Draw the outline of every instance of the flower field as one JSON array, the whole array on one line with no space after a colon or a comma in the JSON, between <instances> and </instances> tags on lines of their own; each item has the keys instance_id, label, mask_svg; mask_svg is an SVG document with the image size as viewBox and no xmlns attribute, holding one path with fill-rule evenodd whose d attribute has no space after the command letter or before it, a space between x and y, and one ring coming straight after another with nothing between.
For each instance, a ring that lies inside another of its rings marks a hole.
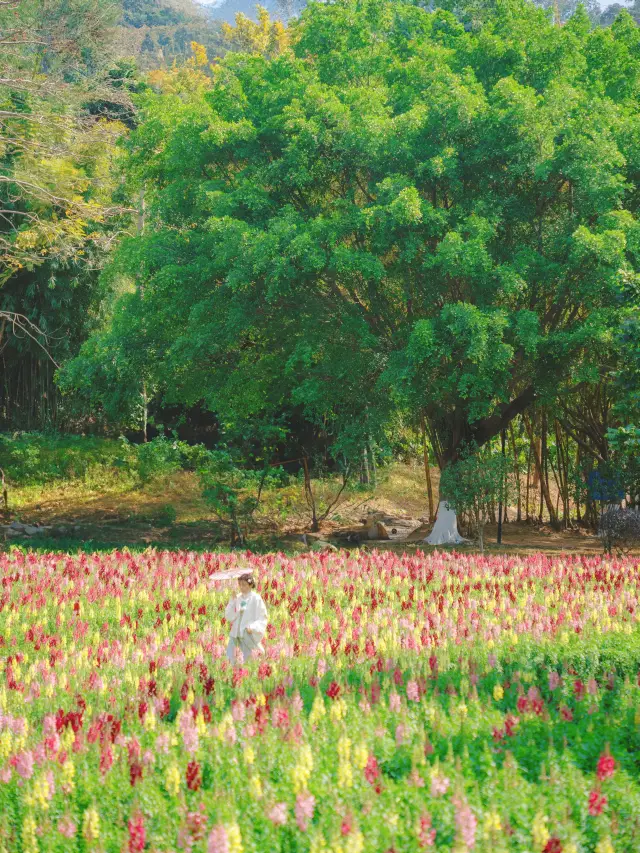
<instances>
[{"instance_id":1,"label":"flower field","mask_svg":"<svg viewBox=\"0 0 640 853\"><path fill-rule=\"evenodd\" d=\"M236 564L236 555L169 553L34 556L17 553L0 557L0 851L150 851L328 853L519 851L523 853L636 853L640 848L640 572L636 560L490 556L443 554L406 556L384 553L243 557L254 569L271 618L263 657L233 671L225 657L228 630L222 613L235 587L208 579L213 570Z\"/></svg>"}]
</instances>

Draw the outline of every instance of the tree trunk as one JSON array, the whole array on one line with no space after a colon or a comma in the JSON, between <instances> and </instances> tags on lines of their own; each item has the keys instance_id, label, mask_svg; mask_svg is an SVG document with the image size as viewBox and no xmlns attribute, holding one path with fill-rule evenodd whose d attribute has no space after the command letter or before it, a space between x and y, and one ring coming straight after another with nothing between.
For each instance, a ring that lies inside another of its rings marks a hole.
<instances>
[{"instance_id":1,"label":"tree trunk","mask_svg":"<svg viewBox=\"0 0 640 853\"><path fill-rule=\"evenodd\" d=\"M557 520L550 494L548 484L548 479L545 479L543 469L543 460L541 459L534 441L533 433L531 425L526 418L525 423L532 445L534 460L540 484L541 492L541 505L543 499L549 513L551 524L557 524ZM541 441L542 449L544 453L545 446L545 442ZM539 519L542 520L542 512Z\"/></svg>"},{"instance_id":2,"label":"tree trunk","mask_svg":"<svg viewBox=\"0 0 640 853\"><path fill-rule=\"evenodd\" d=\"M372 484L375 491L377 488L377 468L374 449L370 437L369 439L368 446L371 457L371 462Z\"/></svg>"},{"instance_id":3,"label":"tree trunk","mask_svg":"<svg viewBox=\"0 0 640 853\"><path fill-rule=\"evenodd\" d=\"M429 519L430 523L433 523L435 519L433 493L430 470L429 456L428 452L426 430L424 413L421 413L421 427L423 447L423 453L425 473L427 488L429 512Z\"/></svg>"},{"instance_id":4,"label":"tree trunk","mask_svg":"<svg viewBox=\"0 0 640 853\"><path fill-rule=\"evenodd\" d=\"M366 443L363 449L360 481L361 485L369 485L370 482L369 473L368 456Z\"/></svg>"},{"instance_id":5,"label":"tree trunk","mask_svg":"<svg viewBox=\"0 0 640 853\"><path fill-rule=\"evenodd\" d=\"M312 488L307 456L303 456L304 483L306 500L312 514L311 532L319 532L319 524L316 510L315 499Z\"/></svg>"},{"instance_id":6,"label":"tree trunk","mask_svg":"<svg viewBox=\"0 0 640 853\"><path fill-rule=\"evenodd\" d=\"M522 517L522 508L521 489L520 472L518 463L515 436L513 428L513 422L510 425L510 433L514 464L514 474L516 482L517 494L517 521L521 523Z\"/></svg>"}]
</instances>

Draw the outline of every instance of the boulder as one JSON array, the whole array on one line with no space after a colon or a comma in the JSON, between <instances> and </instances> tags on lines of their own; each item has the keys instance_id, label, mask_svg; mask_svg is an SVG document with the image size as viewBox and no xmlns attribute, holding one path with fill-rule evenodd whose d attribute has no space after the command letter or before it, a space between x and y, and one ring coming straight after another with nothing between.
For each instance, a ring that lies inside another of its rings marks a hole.
<instances>
[{"instance_id":1,"label":"boulder","mask_svg":"<svg viewBox=\"0 0 640 853\"><path fill-rule=\"evenodd\" d=\"M376 521L368 527L367 534L367 538L370 540L389 540L389 534L384 524L380 521Z\"/></svg>"}]
</instances>

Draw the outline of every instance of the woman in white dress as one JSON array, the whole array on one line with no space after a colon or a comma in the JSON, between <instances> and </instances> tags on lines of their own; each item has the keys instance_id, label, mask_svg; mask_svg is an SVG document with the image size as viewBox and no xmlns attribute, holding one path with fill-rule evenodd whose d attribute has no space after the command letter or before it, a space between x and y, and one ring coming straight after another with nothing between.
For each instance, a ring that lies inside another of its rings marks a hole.
<instances>
[{"instance_id":1,"label":"woman in white dress","mask_svg":"<svg viewBox=\"0 0 640 853\"><path fill-rule=\"evenodd\" d=\"M231 630L229 642L227 649L227 656L232 664L242 663L253 654L258 655L264 652L262 640L266 632L268 619L267 610L262 598L255 589L255 581L252 574L248 573L241 576L238 580L240 594L230 601L226 608L225 617L231 626Z\"/></svg>"}]
</instances>

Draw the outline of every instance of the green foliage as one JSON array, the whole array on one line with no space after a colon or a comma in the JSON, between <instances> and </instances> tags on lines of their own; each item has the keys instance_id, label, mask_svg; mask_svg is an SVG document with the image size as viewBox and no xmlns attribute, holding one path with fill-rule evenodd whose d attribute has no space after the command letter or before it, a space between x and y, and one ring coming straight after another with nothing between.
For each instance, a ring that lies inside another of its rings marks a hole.
<instances>
[{"instance_id":1,"label":"green foliage","mask_svg":"<svg viewBox=\"0 0 640 853\"><path fill-rule=\"evenodd\" d=\"M198 474L202 486L204 499L213 510L220 521L229 528L231 545L243 544L254 515L259 505L263 489L270 486L284 485L286 477L282 469L266 467L261 471L255 471L240 466L231 453L226 450L215 450L208 454L205 464L199 469Z\"/></svg>"},{"instance_id":2,"label":"green foliage","mask_svg":"<svg viewBox=\"0 0 640 853\"><path fill-rule=\"evenodd\" d=\"M607 435L608 443L611 449L612 463L619 478L623 491L630 496L634 504L640 503L640 427L631 424L623 427L609 428Z\"/></svg>"},{"instance_id":3,"label":"green foliage","mask_svg":"<svg viewBox=\"0 0 640 853\"><path fill-rule=\"evenodd\" d=\"M490 510L495 507L500 500L507 506L513 495L512 470L507 458L497 453L479 452L474 448L465 448L461 458L447 466L442 472L440 482L440 493L450 507L458 513L467 513L472 519L479 538L480 548L484 547L483 529L489 518Z\"/></svg>"},{"instance_id":4,"label":"green foliage","mask_svg":"<svg viewBox=\"0 0 640 853\"><path fill-rule=\"evenodd\" d=\"M307 7L292 29L292 49L271 58L230 53L219 63L212 82L174 92L147 93L140 100L141 122L128 144L128 173L132 186L145 186L152 228L122 243L115 268L144 285L144 299L124 297L117 311L121 332L86 350L88 375L124 363L165 401L181 405L205 404L230 433L252 424L278 423L286 431L299 414L349 457L369 441L379 445L399 413L424 412L440 466L455 458L465 441L482 446L537 399L596 381L615 354L615 332L628 305L622 281L637 270L637 194L632 190L640 166L638 93L640 70L638 30L624 18L608 31L592 31L582 12L555 28L544 11L516 0L483 9L480 24L466 30L451 13L387 0L343 1Z\"/></svg>"}]
</instances>

